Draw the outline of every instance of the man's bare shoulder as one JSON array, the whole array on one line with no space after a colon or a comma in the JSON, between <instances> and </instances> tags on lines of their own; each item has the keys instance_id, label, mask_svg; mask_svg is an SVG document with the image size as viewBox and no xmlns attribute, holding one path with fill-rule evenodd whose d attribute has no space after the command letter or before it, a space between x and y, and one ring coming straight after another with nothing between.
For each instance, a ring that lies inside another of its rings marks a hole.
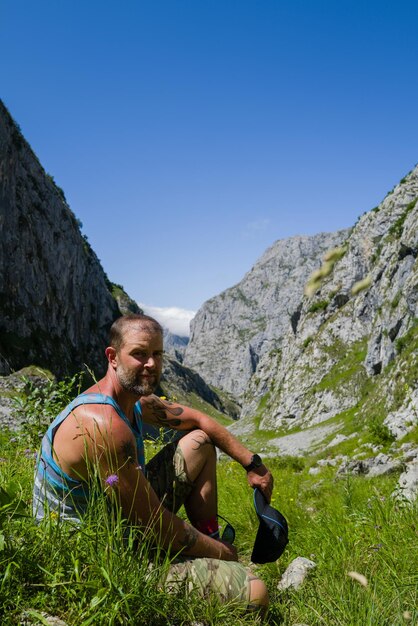
<instances>
[{"instance_id":1,"label":"man's bare shoulder","mask_svg":"<svg viewBox=\"0 0 418 626\"><path fill-rule=\"evenodd\" d=\"M73 418L68 421L81 427L111 430L115 432L119 431L126 432L124 431L132 432L125 420L121 418L117 411L112 405L106 404L89 404L87 405L80 405L74 409L68 417Z\"/></svg>"},{"instance_id":2,"label":"man's bare shoulder","mask_svg":"<svg viewBox=\"0 0 418 626\"><path fill-rule=\"evenodd\" d=\"M94 443L107 442L112 441L116 446L121 442L134 439L132 431L128 424L120 417L114 407L110 405L94 404L88 405L80 405L73 410L59 427L54 438L54 444L57 449L64 445L66 448L70 441L74 453L79 446L82 450L87 445Z\"/></svg>"}]
</instances>

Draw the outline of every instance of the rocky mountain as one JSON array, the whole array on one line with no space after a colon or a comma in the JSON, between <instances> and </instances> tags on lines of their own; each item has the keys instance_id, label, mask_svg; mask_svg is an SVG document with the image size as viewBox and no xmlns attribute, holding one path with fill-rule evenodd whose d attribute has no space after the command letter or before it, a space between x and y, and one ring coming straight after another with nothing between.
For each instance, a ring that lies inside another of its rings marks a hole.
<instances>
[{"instance_id":1,"label":"rocky mountain","mask_svg":"<svg viewBox=\"0 0 418 626\"><path fill-rule=\"evenodd\" d=\"M1 240L0 261L0 304L1 308L0 331L0 373L6 374L30 364L42 366L59 376L82 368L84 362L99 375L103 370L103 348L106 344L107 332L112 322L120 313L118 305L111 292L112 287L87 239L80 233L80 224L68 205L63 192L45 171L6 109L0 101L0 236Z\"/></svg>"},{"instance_id":2,"label":"rocky mountain","mask_svg":"<svg viewBox=\"0 0 418 626\"><path fill-rule=\"evenodd\" d=\"M103 374L106 366L103 354L108 338L108 331L113 321L122 314L143 312L121 286L110 282L87 239L80 231L80 223L66 202L64 193L45 171L2 102L0 101L0 287L0 375L8 375L27 366L39 366L59 377L84 369L84 363L99 377ZM190 395L222 412L236 413L235 404L223 400L194 372L180 365L187 340L173 335L167 331L165 335L165 346L169 355L164 362L164 387L185 399ZM2 406L8 418L10 412L6 397ZM3 387L8 388L9 382L2 379ZM10 386L16 377L11 377Z\"/></svg>"},{"instance_id":3,"label":"rocky mountain","mask_svg":"<svg viewBox=\"0 0 418 626\"><path fill-rule=\"evenodd\" d=\"M205 303L192 324L192 333L185 360L213 384L233 392L242 405L241 419L230 428L238 434L268 436L286 453L306 450L325 440L338 442L364 428L372 429L382 437L400 438L417 426L418 418L418 166L387 195L380 205L363 215L351 230L311 238L297 237L275 243L239 284ZM304 295L304 287L311 272L315 267L314 277ZM336 246L337 250L326 255L326 250Z\"/></svg>"},{"instance_id":4,"label":"rocky mountain","mask_svg":"<svg viewBox=\"0 0 418 626\"><path fill-rule=\"evenodd\" d=\"M188 344L188 337L183 337L176 335L172 333L166 328L164 328L164 351L168 354L175 358L179 363L183 363L185 351Z\"/></svg>"},{"instance_id":5,"label":"rocky mountain","mask_svg":"<svg viewBox=\"0 0 418 626\"><path fill-rule=\"evenodd\" d=\"M183 362L197 371L211 384L232 393L239 402L251 378L256 375L260 360L273 358L281 349L283 338L289 330L296 330L301 310L301 294L311 272L321 264L321 259L325 251L340 244L348 235L349 230L335 233L324 233L314 236L300 236L278 241L271 246L238 284L206 302L191 322L191 334Z\"/></svg>"},{"instance_id":6,"label":"rocky mountain","mask_svg":"<svg viewBox=\"0 0 418 626\"><path fill-rule=\"evenodd\" d=\"M260 361L257 376L252 379L244 397L243 417L259 414L262 405L261 427L272 429L318 424L351 410L357 413L357 419L382 420L399 437L418 422L418 356L417 351L418 323L418 166L375 208L361 217L345 241L342 253L311 298L301 297L300 315L296 328L284 335L281 352L273 359L266 354Z\"/></svg>"},{"instance_id":7,"label":"rocky mountain","mask_svg":"<svg viewBox=\"0 0 418 626\"><path fill-rule=\"evenodd\" d=\"M227 397L218 393L204 381L202 377L196 372L184 366L177 360L169 355L165 355L163 371L161 383L162 386L161 391L163 395L167 395L172 398L174 396L177 400L186 404L195 404L191 399L192 395L196 396L222 413L226 414L230 417L236 419L239 414L239 410L237 406L234 402L229 401ZM204 410L204 406L196 407Z\"/></svg>"}]
</instances>

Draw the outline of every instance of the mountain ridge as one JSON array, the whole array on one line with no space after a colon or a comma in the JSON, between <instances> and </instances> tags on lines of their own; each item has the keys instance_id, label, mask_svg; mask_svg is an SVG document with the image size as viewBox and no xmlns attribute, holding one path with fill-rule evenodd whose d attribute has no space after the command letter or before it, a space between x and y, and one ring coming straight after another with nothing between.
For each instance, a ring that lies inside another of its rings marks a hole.
<instances>
[{"instance_id":1,"label":"mountain ridge","mask_svg":"<svg viewBox=\"0 0 418 626\"><path fill-rule=\"evenodd\" d=\"M66 201L64 191L55 184L53 177L47 174L5 106L0 99L0 239L2 243L0 254L0 375L8 375L29 366L43 368L59 379L87 368L97 379L105 373L106 365L104 350L108 341L108 332L113 321L122 314L141 313L142 310L120 285L110 282L86 236L81 233L81 224ZM237 410L228 399L224 400L196 374L180 364L185 341L173 336L167 336L167 348L172 354L167 356L163 372L164 387L204 405L206 410L227 411L227 407ZM6 399L3 404L7 417L10 408Z\"/></svg>"},{"instance_id":2,"label":"mountain ridge","mask_svg":"<svg viewBox=\"0 0 418 626\"><path fill-rule=\"evenodd\" d=\"M186 350L184 360L185 364L195 369L212 384L234 394L239 403L248 382L256 372L260 360L266 353L281 349L282 339L287 329L296 324L299 314L300 294L311 272L320 265L322 256L329 248L339 245L348 235L349 229L330 233L322 233L312 236L296 236L277 241L270 246L240 282L204 303L192 321L190 340Z\"/></svg>"},{"instance_id":3,"label":"mountain ridge","mask_svg":"<svg viewBox=\"0 0 418 626\"><path fill-rule=\"evenodd\" d=\"M237 285L205 303L196 315L185 360L213 384L225 388L232 371L241 383L233 388L229 387L241 405L240 419L230 427L237 434L265 438L267 432L272 439L303 429L314 429L325 423L322 439L329 438L333 432L351 434L356 430L373 429L386 437L401 438L414 429L418 421L418 328L418 169L417 165L384 199L378 206L362 215L351 229L341 232L338 240L326 242L329 248L337 248L334 261L330 263L324 246L315 256L316 276L321 278L310 296L303 294L310 273L302 270L304 261L294 253L290 254L299 280L293 280L285 306L278 310L274 290L287 288L271 271L260 280L260 267L268 266L269 255L277 254L277 245L285 247L298 238L279 241L268 250L266 265L262 257ZM280 336L273 336L262 352L252 338L257 335L257 326L266 309L282 319ZM230 330L244 308L246 329L253 328L248 336L235 337ZM234 301L238 300L236 290L245 286L239 309ZM219 364L217 371L208 370L207 363ZM252 351L253 368L248 366L248 354ZM247 350L247 368L243 367L245 350ZM284 256L279 254L275 262L283 261Z\"/></svg>"}]
</instances>

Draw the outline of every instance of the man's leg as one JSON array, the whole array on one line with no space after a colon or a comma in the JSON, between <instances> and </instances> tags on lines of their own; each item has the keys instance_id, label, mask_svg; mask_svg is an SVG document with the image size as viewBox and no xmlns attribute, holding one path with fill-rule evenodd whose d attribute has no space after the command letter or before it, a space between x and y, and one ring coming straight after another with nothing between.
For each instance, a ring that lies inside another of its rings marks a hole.
<instances>
[{"instance_id":1,"label":"man's leg","mask_svg":"<svg viewBox=\"0 0 418 626\"><path fill-rule=\"evenodd\" d=\"M213 596L223 603L232 601L241 604L244 610L258 612L263 616L267 613L269 601L268 592L264 582L252 574L241 564L237 562L230 562L207 558L197 558L171 564L164 583L165 588L168 592L177 593L182 590L197 593L206 600Z\"/></svg>"},{"instance_id":2,"label":"man's leg","mask_svg":"<svg viewBox=\"0 0 418 626\"><path fill-rule=\"evenodd\" d=\"M269 603L269 596L267 588L264 582L260 579L252 575L250 577L250 584L249 601L247 606L247 610L252 611L259 611L263 617L266 615L268 609Z\"/></svg>"},{"instance_id":3,"label":"man's leg","mask_svg":"<svg viewBox=\"0 0 418 626\"><path fill-rule=\"evenodd\" d=\"M217 515L216 451L208 436L203 431L197 430L187 434L177 443L169 444L158 453L147 465L150 482L167 507L175 513L184 503L190 521L198 527ZM229 562L210 559L189 559L172 564L166 581L167 589L174 592L184 586L188 590L195 589L203 598L213 593L222 601L238 600L250 611L259 611L263 616L267 611L269 600L267 589L263 581L253 575L242 565L236 562Z\"/></svg>"},{"instance_id":4,"label":"man's leg","mask_svg":"<svg viewBox=\"0 0 418 626\"><path fill-rule=\"evenodd\" d=\"M185 472L193 487L184 504L190 522L200 530L205 531L204 524L211 521L215 520L217 525L216 517L217 513L217 489L216 466L216 450L209 437L202 430L196 430L187 434L178 442L183 454Z\"/></svg>"}]
</instances>

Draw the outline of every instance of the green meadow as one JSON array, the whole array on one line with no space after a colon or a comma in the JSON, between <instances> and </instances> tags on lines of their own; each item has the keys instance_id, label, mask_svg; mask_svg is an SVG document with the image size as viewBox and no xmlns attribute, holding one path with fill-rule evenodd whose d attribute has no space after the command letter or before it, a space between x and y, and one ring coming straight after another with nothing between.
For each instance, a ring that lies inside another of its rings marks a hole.
<instances>
[{"instance_id":1,"label":"green meadow","mask_svg":"<svg viewBox=\"0 0 418 626\"><path fill-rule=\"evenodd\" d=\"M289 523L289 544L278 562L260 566L251 565L249 561L258 523L252 504L252 493L242 468L232 461L222 458L218 465L219 513L235 526L240 560L251 567L268 584L271 602L266 622L279 625L399 626L418 623L418 507L399 503L391 496L399 475L369 479L362 477L336 477L335 468L327 467L314 477L308 473L316 458L270 458L268 463L275 476L273 504L283 512ZM243 613L239 606L221 604L212 599L204 602L192 594L164 592L160 582L170 558L151 549L149 538L137 530L124 540L124 522L110 511L100 494L81 528L59 523L53 516L37 526L31 516L31 493L38 434L59 404L64 405L67 395L76 395L75 381L59 388L48 388L49 402L31 389L30 404L17 401L16 410L26 410L29 417L20 433L2 432L0 440L0 624L46 624L46 614L58 617L70 626L127 624L134 625L214 625L231 626L262 623L256 615ZM287 566L298 556L306 557L317 563L299 590L278 591L277 585ZM363 584L349 576L349 572L361 573ZM148 445L149 455L153 454L158 444Z\"/></svg>"}]
</instances>

